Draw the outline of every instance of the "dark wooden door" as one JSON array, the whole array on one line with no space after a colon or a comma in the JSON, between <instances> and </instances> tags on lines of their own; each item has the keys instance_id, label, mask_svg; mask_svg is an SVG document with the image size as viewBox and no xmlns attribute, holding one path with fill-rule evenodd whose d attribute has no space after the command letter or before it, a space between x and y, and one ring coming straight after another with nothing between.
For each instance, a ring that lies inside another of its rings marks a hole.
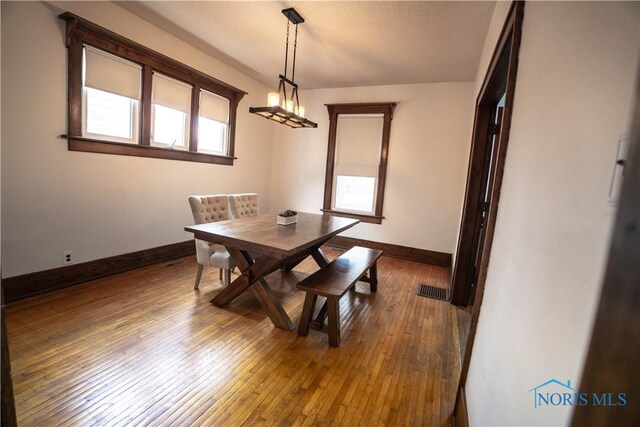
<instances>
[{"instance_id":1,"label":"dark wooden door","mask_svg":"<svg viewBox=\"0 0 640 427\"><path fill-rule=\"evenodd\" d=\"M486 234L486 226L491 195L492 182L491 175L491 170L495 155L495 148L499 145L500 129L502 122L502 116L504 107L499 104L495 109L495 114L492 118L492 125L488 128L487 143L482 172L481 190L481 196L479 205L477 223L477 235L474 242L475 250L475 261L473 265L472 281L470 284L471 291L470 300L470 305L473 305L476 287L479 278L480 268L482 261L483 247Z\"/></svg>"}]
</instances>

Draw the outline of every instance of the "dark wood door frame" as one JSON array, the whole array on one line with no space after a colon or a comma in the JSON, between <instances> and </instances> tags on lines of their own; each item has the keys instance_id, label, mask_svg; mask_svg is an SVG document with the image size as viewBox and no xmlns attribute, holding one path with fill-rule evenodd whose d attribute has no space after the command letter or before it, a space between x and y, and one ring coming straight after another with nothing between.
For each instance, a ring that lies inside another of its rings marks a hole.
<instances>
[{"instance_id":1,"label":"dark wood door frame","mask_svg":"<svg viewBox=\"0 0 640 427\"><path fill-rule=\"evenodd\" d=\"M14 397L11 371L10 358L7 339L6 324L4 314L5 309L4 298L4 290L0 281L0 321L1 335L0 339L1 343L1 392L0 423L2 427L12 427L17 425Z\"/></svg>"},{"instance_id":2,"label":"dark wood door frame","mask_svg":"<svg viewBox=\"0 0 640 427\"><path fill-rule=\"evenodd\" d=\"M506 93L505 103L501 124L494 151L494 158L489 177L489 207L485 217L485 231L481 255L481 262L475 294L470 329L462 365L454 412L458 413L464 399L463 392L466 382L484 291L490 252L492 246L509 137L514 99L518 61L525 2L517 1L511 5L477 99L472 143L463 213L451 291L453 304L467 306L472 294L469 285L472 278L476 255L474 251L474 242L479 232L479 212L482 195L481 177L488 141L489 127L495 117L496 107L502 95Z\"/></svg>"},{"instance_id":3,"label":"dark wood door frame","mask_svg":"<svg viewBox=\"0 0 640 427\"><path fill-rule=\"evenodd\" d=\"M626 393L627 405L614 407L598 405L575 406L571 426L598 425L615 426L640 425L639 399L640 395L640 331L640 248L640 71L636 82L635 107L627 157L624 167L624 177L600 299L585 365L579 387L580 392L593 393L611 393L615 402L619 393Z\"/></svg>"},{"instance_id":4,"label":"dark wood door frame","mask_svg":"<svg viewBox=\"0 0 640 427\"><path fill-rule=\"evenodd\" d=\"M482 263L480 267L488 261L494 224L490 222L492 215L495 220L509 135L519 51L521 28L524 10L524 2L513 2L508 14L477 99L471 150L468 169L464 204L451 289L451 303L461 306L468 306L473 292L471 285L473 281L477 244L481 226L480 215L486 159L486 153L492 138L490 127L495 117L496 106L502 96L506 91L506 97L502 120L498 132L493 163L489 178L490 186L489 209L485 217L485 233L481 255ZM480 273L475 292L480 291Z\"/></svg>"}]
</instances>

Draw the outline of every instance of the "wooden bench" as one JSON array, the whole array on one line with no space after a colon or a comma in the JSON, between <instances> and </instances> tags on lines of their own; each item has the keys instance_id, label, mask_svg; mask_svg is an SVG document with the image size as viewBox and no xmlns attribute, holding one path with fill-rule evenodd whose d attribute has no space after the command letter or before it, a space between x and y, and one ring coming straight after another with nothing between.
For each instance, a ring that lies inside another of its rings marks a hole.
<instances>
[{"instance_id":1,"label":"wooden bench","mask_svg":"<svg viewBox=\"0 0 640 427\"><path fill-rule=\"evenodd\" d=\"M383 252L378 250L355 246L321 269L297 284L297 289L307 292L305 299L297 335L304 336L308 335L310 327L328 333L330 346L338 347L340 343L340 325L339 300L349 290L355 290L356 282L361 281L369 283L371 292L377 292L377 269L376 262ZM327 301L320 310L315 322L312 321L318 295L326 297ZM324 328L324 320L328 313L328 328ZM365 275L368 270L370 275Z\"/></svg>"}]
</instances>

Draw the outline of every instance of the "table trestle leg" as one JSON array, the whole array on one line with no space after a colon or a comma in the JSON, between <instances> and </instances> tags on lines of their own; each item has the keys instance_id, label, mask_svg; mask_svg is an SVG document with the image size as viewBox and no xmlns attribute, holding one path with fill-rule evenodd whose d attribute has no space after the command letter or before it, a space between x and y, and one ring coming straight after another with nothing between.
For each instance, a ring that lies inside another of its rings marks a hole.
<instances>
[{"instance_id":1,"label":"table trestle leg","mask_svg":"<svg viewBox=\"0 0 640 427\"><path fill-rule=\"evenodd\" d=\"M232 301L250 287L258 300L275 326L282 329L289 330L294 330L294 324L282 307L264 279L264 275L274 270L283 261L273 258L262 256L254 261L248 252L239 250L232 248L227 249L242 273L241 275L214 297L211 301L214 305L221 307L226 305Z\"/></svg>"}]
</instances>

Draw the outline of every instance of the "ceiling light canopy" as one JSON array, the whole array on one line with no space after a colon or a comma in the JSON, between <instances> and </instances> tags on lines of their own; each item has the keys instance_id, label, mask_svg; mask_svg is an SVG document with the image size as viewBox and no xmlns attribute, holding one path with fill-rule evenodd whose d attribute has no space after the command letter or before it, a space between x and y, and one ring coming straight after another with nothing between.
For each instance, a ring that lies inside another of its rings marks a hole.
<instances>
[{"instance_id":1,"label":"ceiling light canopy","mask_svg":"<svg viewBox=\"0 0 640 427\"><path fill-rule=\"evenodd\" d=\"M287 30L284 75L279 74L279 84L277 92L273 92L268 94L266 107L249 107L250 112L293 128L316 128L318 124L305 118L305 108L299 103L298 86L295 82L295 70L297 43L298 24L305 22L302 16L293 8L283 9L282 12L287 18ZM295 30L291 78L290 80L287 75L288 65L289 43L289 32L291 23L295 25ZM291 90L287 91L287 86L291 86Z\"/></svg>"}]
</instances>

